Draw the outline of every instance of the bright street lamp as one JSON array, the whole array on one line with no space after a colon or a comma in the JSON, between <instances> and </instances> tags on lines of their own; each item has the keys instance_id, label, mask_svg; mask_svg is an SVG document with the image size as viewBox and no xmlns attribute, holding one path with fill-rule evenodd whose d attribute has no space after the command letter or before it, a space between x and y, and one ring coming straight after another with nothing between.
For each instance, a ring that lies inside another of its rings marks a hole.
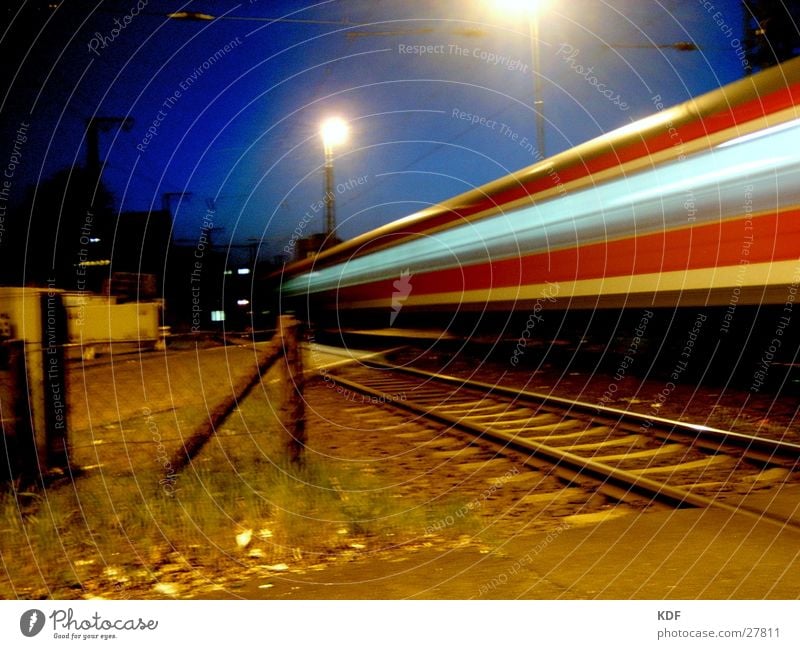
<instances>
[{"instance_id":1,"label":"bright street lamp","mask_svg":"<svg viewBox=\"0 0 800 649\"><path fill-rule=\"evenodd\" d=\"M333 172L333 147L345 143L349 129L347 123L340 118L334 117L326 120L322 125L320 131L323 143L325 160L324 166L325 182L325 189L326 219L325 234L330 237L336 229L335 210L335 198Z\"/></svg>"},{"instance_id":2,"label":"bright street lamp","mask_svg":"<svg viewBox=\"0 0 800 649\"><path fill-rule=\"evenodd\" d=\"M334 117L326 120L321 127L321 135L325 146L330 147L344 143L346 140L349 128L347 124L342 118Z\"/></svg>"},{"instance_id":3,"label":"bright street lamp","mask_svg":"<svg viewBox=\"0 0 800 649\"><path fill-rule=\"evenodd\" d=\"M504 11L520 13L527 12L534 14L542 9L550 0L496 0L497 6Z\"/></svg>"}]
</instances>

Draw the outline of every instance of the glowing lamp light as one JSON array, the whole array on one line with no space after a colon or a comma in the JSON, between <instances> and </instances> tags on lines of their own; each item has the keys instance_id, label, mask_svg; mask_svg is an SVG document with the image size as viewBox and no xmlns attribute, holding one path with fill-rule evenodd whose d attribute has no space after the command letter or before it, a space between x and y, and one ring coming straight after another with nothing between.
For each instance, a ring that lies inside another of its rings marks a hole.
<instances>
[{"instance_id":1,"label":"glowing lamp light","mask_svg":"<svg viewBox=\"0 0 800 649\"><path fill-rule=\"evenodd\" d=\"M511 13L525 13L523 12L533 13L541 11L548 4L549 0L496 0L495 5L502 10Z\"/></svg>"},{"instance_id":2,"label":"glowing lamp light","mask_svg":"<svg viewBox=\"0 0 800 649\"><path fill-rule=\"evenodd\" d=\"M340 118L334 117L326 120L322 125L320 131L325 147L332 147L343 143L346 141L349 129L347 123Z\"/></svg>"}]
</instances>

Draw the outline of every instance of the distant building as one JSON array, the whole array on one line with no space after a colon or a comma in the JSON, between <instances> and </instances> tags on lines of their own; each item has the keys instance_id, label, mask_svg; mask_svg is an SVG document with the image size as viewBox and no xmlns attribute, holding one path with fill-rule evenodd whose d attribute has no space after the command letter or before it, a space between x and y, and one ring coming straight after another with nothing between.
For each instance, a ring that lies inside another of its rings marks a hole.
<instances>
[{"instance_id":1,"label":"distant building","mask_svg":"<svg viewBox=\"0 0 800 649\"><path fill-rule=\"evenodd\" d=\"M168 252L170 248L171 224L171 214L166 209L156 211L124 212L119 215L113 238L113 247L111 253L111 264L104 281L103 292L116 297L123 301L138 299L147 300L163 297L163 283Z\"/></svg>"}]
</instances>

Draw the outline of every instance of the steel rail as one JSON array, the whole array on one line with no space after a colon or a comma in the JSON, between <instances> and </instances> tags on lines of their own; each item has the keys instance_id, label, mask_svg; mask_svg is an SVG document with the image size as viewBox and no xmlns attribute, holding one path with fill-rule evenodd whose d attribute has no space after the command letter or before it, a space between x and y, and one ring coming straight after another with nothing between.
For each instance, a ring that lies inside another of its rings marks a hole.
<instances>
[{"instance_id":1,"label":"steel rail","mask_svg":"<svg viewBox=\"0 0 800 649\"><path fill-rule=\"evenodd\" d=\"M424 404L411 400L400 400L393 398L392 394L331 373L331 378L344 387L375 397L389 405L422 415L426 418L469 433L480 439L492 441L523 451L558 467L564 467L581 476L590 477L623 490L646 496L656 501L667 503L674 507L684 507L713 508L778 526L782 529L800 533L800 523L744 504L734 505L692 493L684 489L666 484L653 479L532 440L519 438L516 433L511 433L491 427L473 424L462 418L433 410ZM466 381L456 377L439 375L409 368L399 368L390 364L371 361L369 365L451 383L456 382L464 387L489 388L503 396L520 395L537 398L541 396L551 405L574 408L578 405L594 409L593 405L527 392L519 392L509 388L498 389L490 384ZM629 415L626 411L605 408L615 414ZM664 419L663 422L683 424Z\"/></svg>"},{"instance_id":2,"label":"steel rail","mask_svg":"<svg viewBox=\"0 0 800 649\"><path fill-rule=\"evenodd\" d=\"M487 393L513 398L518 404L521 400L544 405L549 405L568 412L591 413L593 417L628 424L634 422L640 426L647 424L648 430L655 426L695 439L699 437L715 444L714 448L724 444L731 444L749 451L758 452L758 459L764 459L764 453L768 454L768 458L780 457L790 459L800 464L800 444L780 441L733 431L726 430L628 411L545 394L511 388L500 385L470 380L451 375L434 373L370 359L366 365L382 368L487 392Z\"/></svg>"}]
</instances>

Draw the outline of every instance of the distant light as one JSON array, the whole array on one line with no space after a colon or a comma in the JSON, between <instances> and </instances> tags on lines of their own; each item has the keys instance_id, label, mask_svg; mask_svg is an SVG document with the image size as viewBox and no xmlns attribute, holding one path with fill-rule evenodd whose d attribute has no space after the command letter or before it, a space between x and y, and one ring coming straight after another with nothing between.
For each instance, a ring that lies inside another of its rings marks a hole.
<instances>
[{"instance_id":1,"label":"distant light","mask_svg":"<svg viewBox=\"0 0 800 649\"><path fill-rule=\"evenodd\" d=\"M167 18L174 19L187 20L210 21L215 20L215 16L208 14L197 12L180 11L180 12L167 13Z\"/></svg>"},{"instance_id":2,"label":"distant light","mask_svg":"<svg viewBox=\"0 0 800 649\"><path fill-rule=\"evenodd\" d=\"M250 269L248 268L238 268L237 270L237 274L240 275L245 275L250 274Z\"/></svg>"},{"instance_id":3,"label":"distant light","mask_svg":"<svg viewBox=\"0 0 800 649\"><path fill-rule=\"evenodd\" d=\"M337 117L327 119L322 125L320 132L324 143L327 148L341 144L346 141L349 128L346 122L342 119Z\"/></svg>"},{"instance_id":4,"label":"distant light","mask_svg":"<svg viewBox=\"0 0 800 649\"><path fill-rule=\"evenodd\" d=\"M210 318L212 322L223 322L225 319L225 312L222 310L214 310L216 311L211 311Z\"/></svg>"},{"instance_id":5,"label":"distant light","mask_svg":"<svg viewBox=\"0 0 800 649\"><path fill-rule=\"evenodd\" d=\"M224 271L224 275L228 276L233 274L233 271L229 269L227 269Z\"/></svg>"},{"instance_id":6,"label":"distant light","mask_svg":"<svg viewBox=\"0 0 800 649\"><path fill-rule=\"evenodd\" d=\"M89 260L83 261L76 264L81 267L105 266L109 266L111 264L111 260Z\"/></svg>"},{"instance_id":7,"label":"distant light","mask_svg":"<svg viewBox=\"0 0 800 649\"><path fill-rule=\"evenodd\" d=\"M90 244L91 243L98 243L102 240L101 239L97 237L93 237L89 239Z\"/></svg>"},{"instance_id":8,"label":"distant light","mask_svg":"<svg viewBox=\"0 0 800 649\"><path fill-rule=\"evenodd\" d=\"M249 300L245 299L240 299L238 300L237 301L237 305L241 306L245 306L249 304L250 303Z\"/></svg>"}]
</instances>

